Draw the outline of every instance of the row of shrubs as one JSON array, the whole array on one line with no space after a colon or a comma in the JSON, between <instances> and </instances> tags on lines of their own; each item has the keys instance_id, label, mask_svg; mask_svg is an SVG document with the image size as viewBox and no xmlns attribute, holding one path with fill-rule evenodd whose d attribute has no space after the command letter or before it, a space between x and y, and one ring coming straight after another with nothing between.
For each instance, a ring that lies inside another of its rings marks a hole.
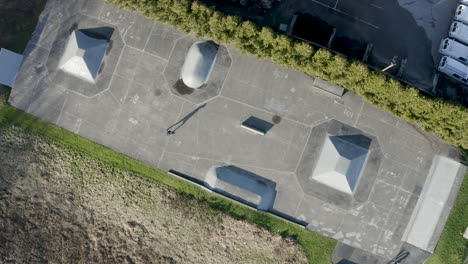
<instances>
[{"instance_id":1,"label":"row of shrubs","mask_svg":"<svg viewBox=\"0 0 468 264\"><path fill-rule=\"evenodd\" d=\"M364 99L376 106L392 113L396 116L418 124L425 131L438 134L441 139L452 145L468 149L468 111L463 106L438 99L430 98L420 93L414 88L386 76L379 72L373 71L360 62L349 60L342 56L334 54L324 49L315 49L307 43L294 40L283 34L278 34L269 27L259 27L250 21L244 21L239 17L224 14L201 2L188 0L108 0L109 3L121 8L141 11L150 19L171 25L186 33L193 32L199 37L213 40L220 44L233 44L241 53L254 55L261 59L270 59L280 65L293 68L311 75L316 76L360 94Z\"/></svg>"}]
</instances>

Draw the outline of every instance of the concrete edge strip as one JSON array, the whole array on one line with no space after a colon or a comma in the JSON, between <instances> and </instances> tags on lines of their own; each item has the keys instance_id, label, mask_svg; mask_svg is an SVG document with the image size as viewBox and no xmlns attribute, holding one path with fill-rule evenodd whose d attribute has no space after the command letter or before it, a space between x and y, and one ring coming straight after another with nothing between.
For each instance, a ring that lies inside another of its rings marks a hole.
<instances>
[{"instance_id":1,"label":"concrete edge strip","mask_svg":"<svg viewBox=\"0 0 468 264\"><path fill-rule=\"evenodd\" d=\"M464 176L465 166L451 159L437 155L433 158L433 164L431 168L422 192L415 209L407 226L402 240L421 249L432 253L442 230L439 226L444 226L447 219L448 215L444 215L444 211L450 210L454 199L449 199L452 190L457 183L459 175Z\"/></svg>"},{"instance_id":2,"label":"concrete edge strip","mask_svg":"<svg viewBox=\"0 0 468 264\"><path fill-rule=\"evenodd\" d=\"M261 135L265 135L265 132L259 130L248 126L243 124L241 124L241 127L250 131Z\"/></svg>"}]
</instances>

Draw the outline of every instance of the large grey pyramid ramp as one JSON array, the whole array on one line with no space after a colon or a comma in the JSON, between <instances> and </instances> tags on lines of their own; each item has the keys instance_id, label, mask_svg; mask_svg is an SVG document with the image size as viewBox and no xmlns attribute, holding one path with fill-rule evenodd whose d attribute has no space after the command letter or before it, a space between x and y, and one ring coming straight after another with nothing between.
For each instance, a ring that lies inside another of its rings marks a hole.
<instances>
[{"instance_id":1,"label":"large grey pyramid ramp","mask_svg":"<svg viewBox=\"0 0 468 264\"><path fill-rule=\"evenodd\" d=\"M448 158L440 156L435 156L433 160L432 166L422 192L407 228L403 240L412 245L429 252L433 252L449 214L454 199L463 178L466 168L465 166L458 162Z\"/></svg>"},{"instance_id":2,"label":"large grey pyramid ramp","mask_svg":"<svg viewBox=\"0 0 468 264\"><path fill-rule=\"evenodd\" d=\"M353 193L357 184L367 158L368 150L368 145L360 145L355 142L357 137L361 137L365 139L366 137L361 135L345 136L332 136L330 135L326 137L318 162L312 177L315 180L335 189L349 194Z\"/></svg>"},{"instance_id":3,"label":"large grey pyramid ramp","mask_svg":"<svg viewBox=\"0 0 468 264\"><path fill-rule=\"evenodd\" d=\"M272 181L240 168L233 166L226 166L218 167L214 166L209 169L206 175L205 181L208 188L212 190L261 210L267 211L272 208L276 195L276 183Z\"/></svg>"},{"instance_id":4,"label":"large grey pyramid ramp","mask_svg":"<svg viewBox=\"0 0 468 264\"><path fill-rule=\"evenodd\" d=\"M59 69L60 69L75 76L90 82L94 82L98 73L109 43L107 40L103 39L95 38L86 34L79 30L74 30L69 38L68 42L63 55L59 63Z\"/></svg>"},{"instance_id":5,"label":"large grey pyramid ramp","mask_svg":"<svg viewBox=\"0 0 468 264\"><path fill-rule=\"evenodd\" d=\"M0 51L0 83L7 86L12 87L14 82L16 78L17 73L21 65L23 58L23 56L3 48Z\"/></svg>"}]
</instances>

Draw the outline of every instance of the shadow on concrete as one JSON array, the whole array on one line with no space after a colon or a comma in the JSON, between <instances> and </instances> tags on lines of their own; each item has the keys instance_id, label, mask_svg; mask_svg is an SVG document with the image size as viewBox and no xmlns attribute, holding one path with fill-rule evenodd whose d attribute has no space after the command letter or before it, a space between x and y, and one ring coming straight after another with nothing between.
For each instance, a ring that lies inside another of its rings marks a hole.
<instances>
[{"instance_id":1,"label":"shadow on concrete","mask_svg":"<svg viewBox=\"0 0 468 264\"><path fill-rule=\"evenodd\" d=\"M365 149L369 149L370 148L371 140L369 137L359 134L354 134L356 135L348 135L334 136L330 136L331 141L334 142L338 140L341 140L358 146Z\"/></svg>"},{"instance_id":2,"label":"shadow on concrete","mask_svg":"<svg viewBox=\"0 0 468 264\"><path fill-rule=\"evenodd\" d=\"M177 130L181 127L194 115L201 109L205 107L207 105L206 103L198 107L184 117L180 120L166 129L167 133L170 134L175 134L176 130Z\"/></svg>"},{"instance_id":3,"label":"shadow on concrete","mask_svg":"<svg viewBox=\"0 0 468 264\"><path fill-rule=\"evenodd\" d=\"M351 261L343 259L343 260L340 261L336 264L358 264L358 263Z\"/></svg>"},{"instance_id":4,"label":"shadow on concrete","mask_svg":"<svg viewBox=\"0 0 468 264\"><path fill-rule=\"evenodd\" d=\"M184 83L182 79L179 79L173 86L176 91L181 95L187 95L191 94L196 90L194 89L189 87ZM206 86L206 85L207 84L203 85Z\"/></svg>"},{"instance_id":5,"label":"shadow on concrete","mask_svg":"<svg viewBox=\"0 0 468 264\"><path fill-rule=\"evenodd\" d=\"M80 31L89 37L97 39L101 39L105 40L110 41L111 38L114 32L114 28L108 27L95 27L97 28L93 28L79 29Z\"/></svg>"}]
</instances>

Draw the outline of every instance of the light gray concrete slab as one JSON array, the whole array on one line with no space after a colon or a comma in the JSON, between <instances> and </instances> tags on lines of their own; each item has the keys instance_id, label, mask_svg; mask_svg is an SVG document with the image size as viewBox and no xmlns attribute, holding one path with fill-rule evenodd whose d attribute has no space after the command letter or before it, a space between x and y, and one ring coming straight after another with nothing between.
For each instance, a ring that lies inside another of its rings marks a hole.
<instances>
[{"instance_id":1,"label":"light gray concrete slab","mask_svg":"<svg viewBox=\"0 0 468 264\"><path fill-rule=\"evenodd\" d=\"M124 40L127 45L134 48L142 50L144 49L147 43L150 36L153 25L152 21L140 15L135 15L135 20L128 24L128 28L124 34Z\"/></svg>"},{"instance_id":2,"label":"light gray concrete slab","mask_svg":"<svg viewBox=\"0 0 468 264\"><path fill-rule=\"evenodd\" d=\"M82 7L81 13L86 14L86 15L94 18L98 18L100 14L104 4L104 2L99 0L89 0L85 1Z\"/></svg>"},{"instance_id":3,"label":"light gray concrete slab","mask_svg":"<svg viewBox=\"0 0 468 264\"><path fill-rule=\"evenodd\" d=\"M156 56L158 56L165 59L169 59L172 52L175 44L178 39L184 37L184 34L176 30L174 30L169 26L161 23L157 23L153 25L151 34L147 43L145 47L145 51Z\"/></svg>"},{"instance_id":4,"label":"light gray concrete slab","mask_svg":"<svg viewBox=\"0 0 468 264\"><path fill-rule=\"evenodd\" d=\"M41 93L37 94L37 97L32 101L27 110L30 113L37 116L43 116L46 121L56 124L60 115L68 93L68 90L62 87L55 87L45 78L40 82L36 88L37 90L41 89Z\"/></svg>"},{"instance_id":5,"label":"light gray concrete slab","mask_svg":"<svg viewBox=\"0 0 468 264\"><path fill-rule=\"evenodd\" d=\"M202 181L212 166L234 166L276 183L276 195L271 212L305 225L310 229L386 259L392 258L403 245L401 239L423 188L434 156L438 153L457 159L456 151L410 124L366 103L356 94L348 92L339 98L314 87L314 77L279 66L268 60L259 60L252 56L241 55L233 46L220 45L209 83L197 93L181 93L173 88L179 78L186 51L197 38L180 32L162 23L152 24L137 12L117 9L99 0L60 1L49 0L27 49L9 100L10 104L105 146L163 170L174 170ZM307 180L311 175L321 148L321 142L317 134L326 134L330 122L342 134L363 134L372 139L366 164L367 168L361 176L352 199L348 196ZM114 29L95 86L87 86L78 80L72 79L57 69L64 45L71 31L83 28L99 30ZM241 123L251 116L270 122L274 125L265 136L240 128ZM441 214L441 220L448 215L448 205ZM439 237L433 236L430 243L435 243ZM175 134L167 134L167 129L174 130ZM453 203L452 195L447 204ZM340 128L339 122L346 124Z\"/></svg>"},{"instance_id":6,"label":"light gray concrete slab","mask_svg":"<svg viewBox=\"0 0 468 264\"><path fill-rule=\"evenodd\" d=\"M400 186L402 183L408 170L410 169L406 167L406 166L395 161L389 158L384 157L382 160L382 163L380 167L380 171L379 173L381 176L380 180L391 185Z\"/></svg>"},{"instance_id":7,"label":"light gray concrete slab","mask_svg":"<svg viewBox=\"0 0 468 264\"><path fill-rule=\"evenodd\" d=\"M42 89L35 89L39 85L37 84L47 77L47 72L44 63L49 53L49 51L43 48L34 45L34 48L29 55L24 59L17 76L14 86L24 87L21 93L11 93L9 100L10 104L14 105L18 108L26 111L29 106L36 97L42 93Z\"/></svg>"},{"instance_id":8,"label":"light gray concrete slab","mask_svg":"<svg viewBox=\"0 0 468 264\"><path fill-rule=\"evenodd\" d=\"M132 12L115 7L112 5L105 3L104 3L100 13L99 19L108 23L115 25L122 23L125 19L127 17L132 15Z\"/></svg>"}]
</instances>

